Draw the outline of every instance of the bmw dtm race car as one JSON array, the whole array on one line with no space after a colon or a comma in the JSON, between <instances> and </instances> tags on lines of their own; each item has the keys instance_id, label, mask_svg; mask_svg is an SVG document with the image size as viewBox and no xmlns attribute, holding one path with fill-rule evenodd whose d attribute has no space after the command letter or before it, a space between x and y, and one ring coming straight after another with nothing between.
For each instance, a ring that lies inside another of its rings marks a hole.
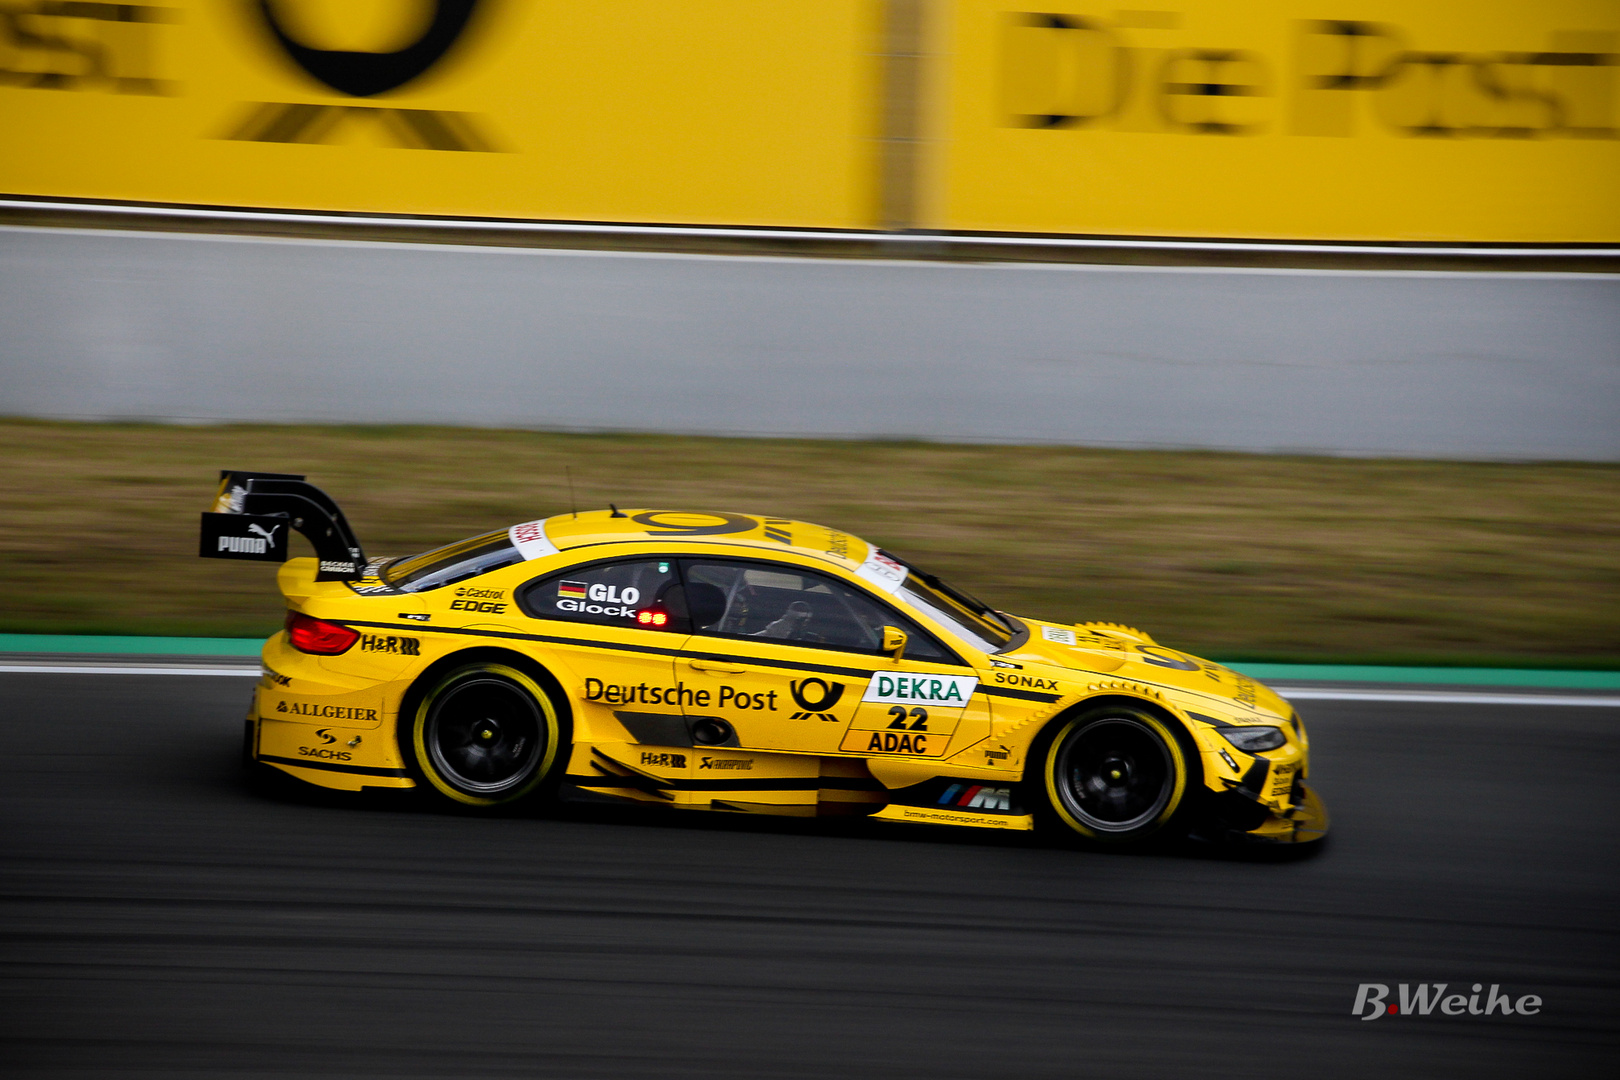
<instances>
[{"instance_id":1,"label":"bmw dtm race car","mask_svg":"<svg viewBox=\"0 0 1620 1080\"><path fill-rule=\"evenodd\" d=\"M1108 622L1061 625L1000 613L900 558L836 529L782 518L660 509L600 510L524 522L409 557L367 560L338 506L298 475L224 472L214 510L202 516L202 556L283 562L277 578L287 606L285 629L268 639L245 731L248 759L328 789L415 788L471 808L503 808L536 797L799 816L866 815L876 819L1018 830L1045 827L1103 843L1126 844L1171 831L1293 844L1324 837L1328 816L1307 782L1308 740L1300 718L1281 697L1244 675L1157 643L1145 632ZM309 538L317 557L288 559L290 530Z\"/></svg>"}]
</instances>

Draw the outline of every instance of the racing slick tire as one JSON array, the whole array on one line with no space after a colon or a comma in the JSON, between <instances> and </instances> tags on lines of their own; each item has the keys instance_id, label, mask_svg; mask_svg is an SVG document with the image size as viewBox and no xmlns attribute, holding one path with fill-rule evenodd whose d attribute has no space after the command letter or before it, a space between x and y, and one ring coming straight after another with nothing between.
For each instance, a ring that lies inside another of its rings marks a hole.
<instances>
[{"instance_id":1,"label":"racing slick tire","mask_svg":"<svg viewBox=\"0 0 1620 1080\"><path fill-rule=\"evenodd\" d=\"M531 674L503 662L479 661L452 668L435 678L410 710L408 737L401 740L417 776L441 796L466 808L488 810L513 806L535 792L552 774L559 760L565 760L566 727L553 698Z\"/></svg>"},{"instance_id":2,"label":"racing slick tire","mask_svg":"<svg viewBox=\"0 0 1620 1080\"><path fill-rule=\"evenodd\" d=\"M1051 832L1111 846L1133 845L1165 832L1189 804L1199 758L1172 721L1148 709L1125 704L1108 704L1090 708L1058 721L1036 760L1040 772L1032 778L1038 818Z\"/></svg>"}]
</instances>

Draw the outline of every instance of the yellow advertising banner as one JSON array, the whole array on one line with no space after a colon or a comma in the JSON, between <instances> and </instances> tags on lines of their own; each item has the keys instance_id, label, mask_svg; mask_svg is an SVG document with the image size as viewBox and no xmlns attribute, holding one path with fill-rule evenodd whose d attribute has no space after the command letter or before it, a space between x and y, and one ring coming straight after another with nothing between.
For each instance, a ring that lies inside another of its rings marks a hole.
<instances>
[{"instance_id":1,"label":"yellow advertising banner","mask_svg":"<svg viewBox=\"0 0 1620 1080\"><path fill-rule=\"evenodd\" d=\"M573 220L870 228L878 211L881 0L604 0L142 0L138 3L0 0L0 191L19 194L215 205Z\"/></svg>"},{"instance_id":2,"label":"yellow advertising banner","mask_svg":"<svg viewBox=\"0 0 1620 1080\"><path fill-rule=\"evenodd\" d=\"M1065 0L1050 7L1007 0L941 0L929 45L945 61L934 68L927 186L919 195L921 224L940 229L1107 235L1421 241L1620 242L1620 4L1612 0L1473 0L1467 4L1433 0L1182 0L1152 11Z\"/></svg>"},{"instance_id":3,"label":"yellow advertising banner","mask_svg":"<svg viewBox=\"0 0 1620 1080\"><path fill-rule=\"evenodd\" d=\"M1353 1L1324 10L1309 0L1185 0L1172 9L1117 9L1084 2L1022 7L1014 0L612 0L594 5L551 0L0 0L0 192L90 199L549 220L859 228L901 224L949 231L1346 240L1620 242L1620 3L1610 0Z\"/></svg>"}]
</instances>

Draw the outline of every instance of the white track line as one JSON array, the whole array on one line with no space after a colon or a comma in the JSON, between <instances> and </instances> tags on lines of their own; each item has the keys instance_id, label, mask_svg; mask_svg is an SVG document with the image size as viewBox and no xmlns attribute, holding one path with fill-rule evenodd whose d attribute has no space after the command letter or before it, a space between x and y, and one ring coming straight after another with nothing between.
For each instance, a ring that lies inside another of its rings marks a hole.
<instances>
[{"instance_id":1,"label":"white track line","mask_svg":"<svg viewBox=\"0 0 1620 1080\"><path fill-rule=\"evenodd\" d=\"M1440 691L1403 691L1300 687L1296 688L1276 688L1279 694L1289 700L1366 701L1408 703L1504 705L1540 705L1606 707L1620 707L1620 696L1584 696L1566 693L1528 694ZM24 673L130 675L227 676L259 678L259 668L204 667L53 665L12 665L0 663L0 674Z\"/></svg>"}]
</instances>

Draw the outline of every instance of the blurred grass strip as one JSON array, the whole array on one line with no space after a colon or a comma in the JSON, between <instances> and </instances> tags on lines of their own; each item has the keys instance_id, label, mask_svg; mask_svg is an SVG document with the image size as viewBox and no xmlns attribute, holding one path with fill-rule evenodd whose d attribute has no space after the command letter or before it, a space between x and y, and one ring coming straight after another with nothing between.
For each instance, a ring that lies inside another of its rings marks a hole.
<instances>
[{"instance_id":1,"label":"blurred grass strip","mask_svg":"<svg viewBox=\"0 0 1620 1080\"><path fill-rule=\"evenodd\" d=\"M1253 661L1591 668L1620 668L1620 466L1571 463L1501 464L974 445L568 434L426 427L176 426L0 421L0 632L244 637L270 633L281 620L272 567L197 559L196 522L223 467L306 473L344 506L370 555L404 554L501 525L569 510L565 467L571 468L580 505L715 509L792 517L840 526L927 566L1001 608L1041 618L1123 621L1193 653Z\"/></svg>"}]
</instances>

